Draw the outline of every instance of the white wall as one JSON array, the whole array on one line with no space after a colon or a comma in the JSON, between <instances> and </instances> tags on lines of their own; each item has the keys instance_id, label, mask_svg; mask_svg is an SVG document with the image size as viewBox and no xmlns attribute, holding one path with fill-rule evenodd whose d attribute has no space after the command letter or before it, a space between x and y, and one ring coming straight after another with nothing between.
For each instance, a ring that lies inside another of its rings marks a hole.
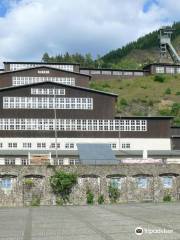
<instances>
[{"instance_id":1,"label":"white wall","mask_svg":"<svg viewBox=\"0 0 180 240\"><path fill-rule=\"evenodd\" d=\"M122 142L123 143L130 143L130 150L171 150L171 145L170 138L121 138L120 140L117 138L60 138L56 140L61 145L60 149L65 151L65 143L75 143L73 144L82 143L99 143L116 144L117 149L119 149L119 142L121 147ZM42 148L46 150L50 149L50 147L51 143L55 143L55 139L53 138L0 138L0 143L3 143L3 147L0 150L3 149L11 149L24 150L28 148L23 148L23 143L28 143L29 141L32 145L32 148L29 149L36 150L41 148L37 148L37 143L41 143L45 142L46 144L46 148ZM9 142L13 142L18 144L17 148L8 148L8 143L11 143ZM74 149L77 149L76 145Z\"/></svg>"}]
</instances>

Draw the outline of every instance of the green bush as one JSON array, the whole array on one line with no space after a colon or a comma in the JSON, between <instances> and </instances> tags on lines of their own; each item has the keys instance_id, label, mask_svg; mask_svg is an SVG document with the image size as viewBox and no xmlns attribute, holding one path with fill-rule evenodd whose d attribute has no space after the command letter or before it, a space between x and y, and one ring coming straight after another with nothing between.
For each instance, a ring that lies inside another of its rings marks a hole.
<instances>
[{"instance_id":1,"label":"green bush","mask_svg":"<svg viewBox=\"0 0 180 240\"><path fill-rule=\"evenodd\" d=\"M88 189L86 193L87 203L87 204L92 205L94 202L94 195L91 190Z\"/></svg>"},{"instance_id":2,"label":"green bush","mask_svg":"<svg viewBox=\"0 0 180 240\"><path fill-rule=\"evenodd\" d=\"M77 183L77 175L73 173L69 173L62 171L56 171L54 175L50 177L50 184L53 191L56 195L61 197L62 198L64 202L69 199L69 195L73 186Z\"/></svg>"},{"instance_id":3,"label":"green bush","mask_svg":"<svg viewBox=\"0 0 180 240\"><path fill-rule=\"evenodd\" d=\"M104 195L102 193L98 198L98 204L103 204L104 202Z\"/></svg>"},{"instance_id":4,"label":"green bush","mask_svg":"<svg viewBox=\"0 0 180 240\"><path fill-rule=\"evenodd\" d=\"M180 103L174 103L172 106L172 107L171 111L172 115L177 116L179 113L180 115Z\"/></svg>"},{"instance_id":5,"label":"green bush","mask_svg":"<svg viewBox=\"0 0 180 240\"><path fill-rule=\"evenodd\" d=\"M64 202L62 198L61 197L57 197L56 199L56 203L58 206L62 206Z\"/></svg>"},{"instance_id":6,"label":"green bush","mask_svg":"<svg viewBox=\"0 0 180 240\"><path fill-rule=\"evenodd\" d=\"M175 93L177 94L175 95L180 95L180 91L179 91Z\"/></svg>"},{"instance_id":7,"label":"green bush","mask_svg":"<svg viewBox=\"0 0 180 240\"><path fill-rule=\"evenodd\" d=\"M163 201L168 202L169 202L173 199L172 198L170 194L166 194L165 196L164 194Z\"/></svg>"},{"instance_id":8,"label":"green bush","mask_svg":"<svg viewBox=\"0 0 180 240\"><path fill-rule=\"evenodd\" d=\"M38 196L33 196L30 204L32 206L39 206L40 204L40 197Z\"/></svg>"},{"instance_id":9,"label":"green bush","mask_svg":"<svg viewBox=\"0 0 180 240\"><path fill-rule=\"evenodd\" d=\"M161 75L155 75L154 77L154 81L162 83L165 81L165 76Z\"/></svg>"},{"instance_id":10,"label":"green bush","mask_svg":"<svg viewBox=\"0 0 180 240\"><path fill-rule=\"evenodd\" d=\"M30 179L26 178L24 181L24 185L28 187L33 187L34 185L34 183L32 179Z\"/></svg>"},{"instance_id":11,"label":"green bush","mask_svg":"<svg viewBox=\"0 0 180 240\"><path fill-rule=\"evenodd\" d=\"M116 203L120 196L120 192L119 192L118 188L111 185L110 185L108 189L110 201L113 203Z\"/></svg>"},{"instance_id":12,"label":"green bush","mask_svg":"<svg viewBox=\"0 0 180 240\"><path fill-rule=\"evenodd\" d=\"M110 85L107 83L103 83L102 86L104 88L110 88Z\"/></svg>"},{"instance_id":13,"label":"green bush","mask_svg":"<svg viewBox=\"0 0 180 240\"><path fill-rule=\"evenodd\" d=\"M161 109L160 111L159 109L159 114L162 116L170 116L171 114L171 110L169 109Z\"/></svg>"},{"instance_id":14,"label":"green bush","mask_svg":"<svg viewBox=\"0 0 180 240\"><path fill-rule=\"evenodd\" d=\"M172 89L168 88L165 90L165 94L171 94L171 90Z\"/></svg>"},{"instance_id":15,"label":"green bush","mask_svg":"<svg viewBox=\"0 0 180 240\"><path fill-rule=\"evenodd\" d=\"M123 98L120 100L120 105L125 106L129 105L128 104L127 100Z\"/></svg>"}]
</instances>

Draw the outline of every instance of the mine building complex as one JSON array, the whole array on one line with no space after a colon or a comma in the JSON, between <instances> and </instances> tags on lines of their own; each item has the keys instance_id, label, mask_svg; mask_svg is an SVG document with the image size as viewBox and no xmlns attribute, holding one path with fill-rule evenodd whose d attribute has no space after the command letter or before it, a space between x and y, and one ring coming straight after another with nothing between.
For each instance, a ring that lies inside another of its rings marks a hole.
<instances>
[{"instance_id":1,"label":"mine building complex","mask_svg":"<svg viewBox=\"0 0 180 240\"><path fill-rule=\"evenodd\" d=\"M115 105L117 100L117 95L87 88L93 74L90 68L88 71L80 68L79 64L57 63L27 62L4 62L4 68L0 74L0 160L0 164L4 165L13 164L23 165L48 163L53 164L76 164L81 163L83 152L80 150L84 149L86 144L93 144L103 147L111 146L109 149L116 158L107 159L107 163L116 163L123 158L146 158L150 157L155 158L177 158L180 154L180 129L171 126L172 117L116 117ZM148 66L142 71L143 75L153 73L159 71L168 73L171 67L171 73L180 73L180 66L174 65L170 66L155 64ZM132 74L140 76L141 72L135 70ZM112 77L116 75L117 70L111 70ZM98 76L97 71L102 73L106 70L94 70ZM129 76L126 70L122 74ZM96 146L92 152L98 150Z\"/></svg>"}]
</instances>

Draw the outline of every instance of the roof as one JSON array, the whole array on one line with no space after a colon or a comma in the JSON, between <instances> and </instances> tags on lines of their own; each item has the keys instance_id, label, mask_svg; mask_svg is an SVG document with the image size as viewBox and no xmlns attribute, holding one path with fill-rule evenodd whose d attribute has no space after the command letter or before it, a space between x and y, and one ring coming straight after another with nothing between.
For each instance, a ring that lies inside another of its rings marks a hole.
<instances>
[{"instance_id":1,"label":"roof","mask_svg":"<svg viewBox=\"0 0 180 240\"><path fill-rule=\"evenodd\" d=\"M111 148L110 144L95 144L87 143L83 144L77 144L77 146L79 154L79 158L81 163L87 165L99 165L103 164L104 165L108 165L117 164L118 162Z\"/></svg>"},{"instance_id":2,"label":"roof","mask_svg":"<svg viewBox=\"0 0 180 240\"><path fill-rule=\"evenodd\" d=\"M157 156L161 157L168 156L180 156L180 150L148 150L147 152L149 157L150 156ZM115 153L115 155L124 156L143 156L143 151L141 150L132 150L122 151L116 150Z\"/></svg>"},{"instance_id":3,"label":"roof","mask_svg":"<svg viewBox=\"0 0 180 240\"><path fill-rule=\"evenodd\" d=\"M175 117L173 116L115 116L115 119L172 119Z\"/></svg>"},{"instance_id":4,"label":"roof","mask_svg":"<svg viewBox=\"0 0 180 240\"><path fill-rule=\"evenodd\" d=\"M28 154L28 153L37 155L40 154L47 154L51 153L52 155L56 155L56 150L1 150L0 153L0 155L12 155L12 156L16 155L23 156L27 156ZM78 155L78 151L76 150L59 150L58 148L58 156L64 155L63 156L67 155L70 156L74 156Z\"/></svg>"},{"instance_id":5,"label":"roof","mask_svg":"<svg viewBox=\"0 0 180 240\"><path fill-rule=\"evenodd\" d=\"M43 68L55 70L68 73L85 76L91 77L91 75L85 74L79 72L71 71L60 69L53 67L47 66L41 65L43 66L39 66L33 67L25 68L17 70L9 71L5 71L1 73L0 74L4 75L5 74L20 72L26 71L28 70L39 69Z\"/></svg>"},{"instance_id":6,"label":"roof","mask_svg":"<svg viewBox=\"0 0 180 240\"><path fill-rule=\"evenodd\" d=\"M120 69L106 68L92 68L84 67L80 67L80 70L88 70L103 71L126 71L130 72L128 71L139 72L148 72L145 70L141 69L137 70L139 69Z\"/></svg>"},{"instance_id":7,"label":"roof","mask_svg":"<svg viewBox=\"0 0 180 240\"><path fill-rule=\"evenodd\" d=\"M78 63L72 63L68 62L70 63L66 62L30 62L18 61L14 61L10 62L12 61L8 62L10 61L6 61L2 63L7 64L43 64L41 65L46 64L61 65L81 65Z\"/></svg>"},{"instance_id":8,"label":"roof","mask_svg":"<svg viewBox=\"0 0 180 240\"><path fill-rule=\"evenodd\" d=\"M2 88L0 88L0 91L12 90L14 89L26 87L41 85L49 83L47 84L50 84L60 86L72 88L76 89L80 89L85 91L97 93L107 95L112 96L117 98L119 96L116 94L111 93L95 90L88 88L77 86L75 86L59 83L49 81L45 81L45 82L34 83L30 84L17 86L13 86Z\"/></svg>"},{"instance_id":9,"label":"roof","mask_svg":"<svg viewBox=\"0 0 180 240\"><path fill-rule=\"evenodd\" d=\"M143 70L149 67L154 65L157 66L157 65L160 66L175 66L180 67L180 64L166 63L152 63L150 64L149 64L143 67Z\"/></svg>"}]
</instances>

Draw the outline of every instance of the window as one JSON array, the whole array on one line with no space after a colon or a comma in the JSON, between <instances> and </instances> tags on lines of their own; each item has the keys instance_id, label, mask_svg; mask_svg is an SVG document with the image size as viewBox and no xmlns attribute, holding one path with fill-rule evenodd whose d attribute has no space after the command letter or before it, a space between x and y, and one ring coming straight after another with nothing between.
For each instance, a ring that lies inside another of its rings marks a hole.
<instances>
[{"instance_id":1,"label":"window","mask_svg":"<svg viewBox=\"0 0 180 240\"><path fill-rule=\"evenodd\" d=\"M129 71L125 71L122 73L126 76L132 76L133 74L134 73Z\"/></svg>"},{"instance_id":2,"label":"window","mask_svg":"<svg viewBox=\"0 0 180 240\"><path fill-rule=\"evenodd\" d=\"M17 148L17 143L8 143L8 147L11 148Z\"/></svg>"},{"instance_id":3,"label":"window","mask_svg":"<svg viewBox=\"0 0 180 240\"><path fill-rule=\"evenodd\" d=\"M175 68L173 67L166 67L166 73L173 74L175 73Z\"/></svg>"},{"instance_id":4,"label":"window","mask_svg":"<svg viewBox=\"0 0 180 240\"><path fill-rule=\"evenodd\" d=\"M156 73L164 73L164 67L156 67Z\"/></svg>"},{"instance_id":5,"label":"window","mask_svg":"<svg viewBox=\"0 0 180 240\"><path fill-rule=\"evenodd\" d=\"M51 143L50 148L54 148L52 149L56 148L56 144L55 143ZM57 148L60 148L60 143L57 143Z\"/></svg>"},{"instance_id":6,"label":"window","mask_svg":"<svg viewBox=\"0 0 180 240\"><path fill-rule=\"evenodd\" d=\"M15 165L15 159L7 158L5 158L5 165Z\"/></svg>"},{"instance_id":7,"label":"window","mask_svg":"<svg viewBox=\"0 0 180 240\"><path fill-rule=\"evenodd\" d=\"M163 183L163 187L166 188L172 188L173 184L173 180L172 176L163 176L162 179Z\"/></svg>"},{"instance_id":8,"label":"window","mask_svg":"<svg viewBox=\"0 0 180 240\"><path fill-rule=\"evenodd\" d=\"M177 68L176 70L179 75L180 72L180 68Z\"/></svg>"},{"instance_id":9,"label":"window","mask_svg":"<svg viewBox=\"0 0 180 240\"><path fill-rule=\"evenodd\" d=\"M122 75L122 71L113 71L113 75L120 76L118 75Z\"/></svg>"},{"instance_id":10,"label":"window","mask_svg":"<svg viewBox=\"0 0 180 240\"><path fill-rule=\"evenodd\" d=\"M144 188L144 189L148 187L148 181L147 177L141 176L143 177L138 177L137 180L137 184L138 188Z\"/></svg>"},{"instance_id":11,"label":"window","mask_svg":"<svg viewBox=\"0 0 180 240\"><path fill-rule=\"evenodd\" d=\"M130 149L130 143L122 143L122 148L125 149Z\"/></svg>"},{"instance_id":12,"label":"window","mask_svg":"<svg viewBox=\"0 0 180 240\"><path fill-rule=\"evenodd\" d=\"M100 73L100 71L98 70L91 70L91 74L92 74L95 75L93 74L99 75Z\"/></svg>"},{"instance_id":13,"label":"window","mask_svg":"<svg viewBox=\"0 0 180 240\"><path fill-rule=\"evenodd\" d=\"M81 109L92 110L93 108L93 99L91 98L65 98L55 97L41 97L37 96L39 97L3 97L3 108L7 109L11 108L16 109ZM14 125L12 124L11 126L13 131L14 129ZM55 91L57 90L56 88Z\"/></svg>"},{"instance_id":14,"label":"window","mask_svg":"<svg viewBox=\"0 0 180 240\"><path fill-rule=\"evenodd\" d=\"M117 177L114 177L110 179L110 186L114 187L115 188L121 189L121 178Z\"/></svg>"},{"instance_id":15,"label":"window","mask_svg":"<svg viewBox=\"0 0 180 240\"><path fill-rule=\"evenodd\" d=\"M16 64L10 64L10 71L18 70L28 68L42 66L40 67L45 66L49 66L55 68L64 70L68 71L72 71L73 73L74 69L73 65L57 64L41 64L35 63L29 64L25 63L19 64L14 63Z\"/></svg>"},{"instance_id":16,"label":"window","mask_svg":"<svg viewBox=\"0 0 180 240\"><path fill-rule=\"evenodd\" d=\"M74 143L66 143L65 145L65 149L74 149Z\"/></svg>"},{"instance_id":17,"label":"window","mask_svg":"<svg viewBox=\"0 0 180 240\"><path fill-rule=\"evenodd\" d=\"M44 88L31 88L31 94L38 95L54 95L52 96L57 95L65 95L65 89L56 89L52 88L48 89Z\"/></svg>"},{"instance_id":18,"label":"window","mask_svg":"<svg viewBox=\"0 0 180 240\"><path fill-rule=\"evenodd\" d=\"M134 75L137 76L143 76L144 74L144 72L134 72Z\"/></svg>"},{"instance_id":19,"label":"window","mask_svg":"<svg viewBox=\"0 0 180 240\"><path fill-rule=\"evenodd\" d=\"M55 158L54 163L56 165L63 165L64 164L64 160L62 159L58 159L56 160Z\"/></svg>"},{"instance_id":20,"label":"window","mask_svg":"<svg viewBox=\"0 0 180 240\"><path fill-rule=\"evenodd\" d=\"M70 159L70 163L69 161L70 165L76 165L80 163L78 159Z\"/></svg>"},{"instance_id":21,"label":"window","mask_svg":"<svg viewBox=\"0 0 180 240\"><path fill-rule=\"evenodd\" d=\"M102 75L111 75L113 73L110 71L102 71Z\"/></svg>"},{"instance_id":22,"label":"window","mask_svg":"<svg viewBox=\"0 0 180 240\"><path fill-rule=\"evenodd\" d=\"M31 148L32 146L32 144L30 143L23 143L23 148Z\"/></svg>"},{"instance_id":23,"label":"window","mask_svg":"<svg viewBox=\"0 0 180 240\"><path fill-rule=\"evenodd\" d=\"M21 165L29 165L29 160L27 159L21 159Z\"/></svg>"},{"instance_id":24,"label":"window","mask_svg":"<svg viewBox=\"0 0 180 240\"><path fill-rule=\"evenodd\" d=\"M112 143L111 146L112 149L116 149L117 146L116 143Z\"/></svg>"},{"instance_id":25,"label":"window","mask_svg":"<svg viewBox=\"0 0 180 240\"><path fill-rule=\"evenodd\" d=\"M37 148L46 148L46 143L37 143Z\"/></svg>"},{"instance_id":26,"label":"window","mask_svg":"<svg viewBox=\"0 0 180 240\"><path fill-rule=\"evenodd\" d=\"M63 83L61 84L71 85L75 86L75 78L71 77L67 78L69 77L46 77L48 76L44 77L21 77L13 76L12 79L12 85L14 86L25 85L34 83L50 81L50 82Z\"/></svg>"},{"instance_id":27,"label":"window","mask_svg":"<svg viewBox=\"0 0 180 240\"><path fill-rule=\"evenodd\" d=\"M38 74L49 74L50 73L49 70L38 70Z\"/></svg>"},{"instance_id":28,"label":"window","mask_svg":"<svg viewBox=\"0 0 180 240\"><path fill-rule=\"evenodd\" d=\"M57 130L62 131L120 131L147 131L147 120L115 120L89 119L56 119L56 123L54 119L12 119L14 118L6 119L1 119L0 117L0 130L34 130L43 130L50 131L55 130L55 125ZM23 148L30 148L30 144L24 143ZM128 145L123 145L123 148L130 148L130 144L126 143ZM13 148L13 143L10 143L10 148ZM13 129L12 128L11 126L13 126Z\"/></svg>"},{"instance_id":29,"label":"window","mask_svg":"<svg viewBox=\"0 0 180 240\"><path fill-rule=\"evenodd\" d=\"M12 183L10 178L1 178L0 181L0 187L3 189L11 189L12 187Z\"/></svg>"}]
</instances>

